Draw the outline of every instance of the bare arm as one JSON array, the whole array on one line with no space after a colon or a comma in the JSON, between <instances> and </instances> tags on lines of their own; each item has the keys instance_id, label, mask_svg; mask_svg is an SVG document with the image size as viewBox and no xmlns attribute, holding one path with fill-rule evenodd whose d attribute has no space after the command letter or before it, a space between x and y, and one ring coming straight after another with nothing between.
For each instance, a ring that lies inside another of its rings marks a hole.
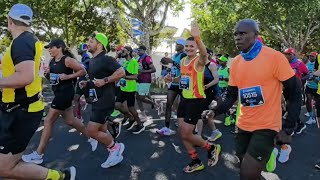
<instances>
[{"instance_id":1,"label":"bare arm","mask_svg":"<svg viewBox=\"0 0 320 180\"><path fill-rule=\"evenodd\" d=\"M69 57L65 59L65 63L66 67L73 69L75 72L75 73L68 75L68 79L73 79L78 77L83 76L86 74L86 71L82 65L81 67L81 65L76 59L70 58Z\"/></svg>"},{"instance_id":2,"label":"bare arm","mask_svg":"<svg viewBox=\"0 0 320 180\"><path fill-rule=\"evenodd\" d=\"M124 77L125 77L125 69L124 71L123 67L121 67L117 69L111 76L107 77L107 83L114 82L115 82Z\"/></svg>"},{"instance_id":3,"label":"bare arm","mask_svg":"<svg viewBox=\"0 0 320 180\"><path fill-rule=\"evenodd\" d=\"M20 64L15 65L15 73L8 77L0 79L0 88L21 88L26 86L30 84L34 81L35 75L35 67L34 69L35 64L33 60L25 60L25 61L18 63Z\"/></svg>"},{"instance_id":4,"label":"bare arm","mask_svg":"<svg viewBox=\"0 0 320 180\"><path fill-rule=\"evenodd\" d=\"M128 80L136 80L137 79L137 75L130 75L123 77Z\"/></svg>"},{"instance_id":5,"label":"bare arm","mask_svg":"<svg viewBox=\"0 0 320 180\"><path fill-rule=\"evenodd\" d=\"M206 48L202 40L201 41L200 33L200 29L197 23L193 22L192 21L191 30L190 34L194 37L194 38L199 50L200 57L197 64L199 65L197 66L202 66L199 68L203 68L205 65L208 58L208 56Z\"/></svg>"}]
</instances>

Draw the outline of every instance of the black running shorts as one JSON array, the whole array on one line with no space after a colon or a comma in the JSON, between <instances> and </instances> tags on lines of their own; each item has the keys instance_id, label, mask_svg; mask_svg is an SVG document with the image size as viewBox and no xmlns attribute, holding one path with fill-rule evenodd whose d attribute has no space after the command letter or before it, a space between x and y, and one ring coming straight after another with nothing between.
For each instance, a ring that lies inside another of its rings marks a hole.
<instances>
[{"instance_id":1,"label":"black running shorts","mask_svg":"<svg viewBox=\"0 0 320 180\"><path fill-rule=\"evenodd\" d=\"M204 110L206 109L205 104L206 106L206 99L189 99L181 98L181 101L180 101L177 113L177 117L180 118L184 118L184 121L189 124L196 125L199 119L201 119L201 115Z\"/></svg>"},{"instance_id":2,"label":"black running shorts","mask_svg":"<svg viewBox=\"0 0 320 180\"><path fill-rule=\"evenodd\" d=\"M38 128L43 116L43 111L35 112L27 112L27 108L18 108L13 111L9 113L0 111L0 153L5 154L11 153L16 154L22 153L26 148L30 140Z\"/></svg>"}]
</instances>

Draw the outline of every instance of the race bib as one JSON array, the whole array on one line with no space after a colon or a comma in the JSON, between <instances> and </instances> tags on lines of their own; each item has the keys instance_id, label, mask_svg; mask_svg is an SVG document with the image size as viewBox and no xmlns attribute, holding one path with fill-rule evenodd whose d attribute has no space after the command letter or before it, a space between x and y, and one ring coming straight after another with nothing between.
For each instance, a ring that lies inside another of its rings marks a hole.
<instances>
[{"instance_id":1,"label":"race bib","mask_svg":"<svg viewBox=\"0 0 320 180\"><path fill-rule=\"evenodd\" d=\"M50 85L58 85L59 83L59 75L54 73L50 73Z\"/></svg>"},{"instance_id":2,"label":"race bib","mask_svg":"<svg viewBox=\"0 0 320 180\"><path fill-rule=\"evenodd\" d=\"M44 57L41 57L40 65L38 75L41 77L45 77L44 72L45 65L45 61Z\"/></svg>"},{"instance_id":3,"label":"race bib","mask_svg":"<svg viewBox=\"0 0 320 180\"><path fill-rule=\"evenodd\" d=\"M253 87L252 87L240 89L240 100L242 105L248 107L254 107L263 105L265 103L262 91L261 86L255 86Z\"/></svg>"},{"instance_id":4,"label":"race bib","mask_svg":"<svg viewBox=\"0 0 320 180\"><path fill-rule=\"evenodd\" d=\"M180 80L179 87L181 89L189 90L190 88L190 77L188 76L182 76Z\"/></svg>"},{"instance_id":5,"label":"race bib","mask_svg":"<svg viewBox=\"0 0 320 180\"><path fill-rule=\"evenodd\" d=\"M96 91L93 87L92 89L89 89L89 98L91 102L95 102L99 100L98 99Z\"/></svg>"},{"instance_id":6,"label":"race bib","mask_svg":"<svg viewBox=\"0 0 320 180\"><path fill-rule=\"evenodd\" d=\"M126 87L127 83L125 79L121 79L119 83L121 87Z\"/></svg>"}]
</instances>

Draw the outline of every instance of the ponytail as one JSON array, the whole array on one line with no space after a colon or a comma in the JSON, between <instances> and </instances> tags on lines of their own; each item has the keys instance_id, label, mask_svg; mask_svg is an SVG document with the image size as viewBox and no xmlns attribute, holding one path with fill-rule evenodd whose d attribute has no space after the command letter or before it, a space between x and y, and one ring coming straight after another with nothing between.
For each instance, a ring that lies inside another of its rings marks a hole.
<instances>
[{"instance_id":1,"label":"ponytail","mask_svg":"<svg viewBox=\"0 0 320 180\"><path fill-rule=\"evenodd\" d=\"M66 56L73 58L75 58L75 56L74 55L68 47L67 46L64 50L63 48L63 54Z\"/></svg>"}]
</instances>

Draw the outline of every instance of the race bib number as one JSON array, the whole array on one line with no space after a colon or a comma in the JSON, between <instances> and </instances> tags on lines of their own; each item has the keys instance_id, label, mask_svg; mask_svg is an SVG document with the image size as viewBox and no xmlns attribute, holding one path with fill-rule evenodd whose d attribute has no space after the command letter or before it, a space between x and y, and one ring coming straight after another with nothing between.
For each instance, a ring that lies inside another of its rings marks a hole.
<instances>
[{"instance_id":1,"label":"race bib number","mask_svg":"<svg viewBox=\"0 0 320 180\"><path fill-rule=\"evenodd\" d=\"M189 90L190 88L190 77L188 76L182 76L180 80L179 86L181 90L182 89Z\"/></svg>"},{"instance_id":2,"label":"race bib number","mask_svg":"<svg viewBox=\"0 0 320 180\"><path fill-rule=\"evenodd\" d=\"M240 89L240 97L241 103L243 106L250 107L254 107L263 105L265 103L262 91L261 86L255 86L248 88Z\"/></svg>"},{"instance_id":3,"label":"race bib number","mask_svg":"<svg viewBox=\"0 0 320 180\"><path fill-rule=\"evenodd\" d=\"M58 85L59 83L59 75L54 73L50 73L50 85Z\"/></svg>"},{"instance_id":4,"label":"race bib number","mask_svg":"<svg viewBox=\"0 0 320 180\"><path fill-rule=\"evenodd\" d=\"M127 83L125 79L121 79L119 83L121 87L126 87Z\"/></svg>"},{"instance_id":5,"label":"race bib number","mask_svg":"<svg viewBox=\"0 0 320 180\"><path fill-rule=\"evenodd\" d=\"M95 102L99 100L98 99L96 91L93 87L92 89L89 89L89 98L91 102Z\"/></svg>"}]
</instances>

